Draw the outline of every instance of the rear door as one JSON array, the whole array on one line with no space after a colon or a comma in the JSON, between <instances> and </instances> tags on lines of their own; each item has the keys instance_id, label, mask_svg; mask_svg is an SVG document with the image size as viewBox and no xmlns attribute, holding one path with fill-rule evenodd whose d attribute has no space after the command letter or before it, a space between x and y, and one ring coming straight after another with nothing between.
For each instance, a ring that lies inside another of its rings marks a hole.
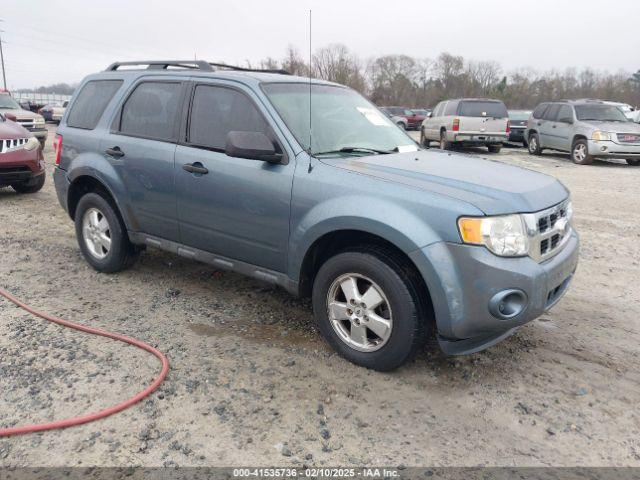
<instances>
[{"instance_id":1,"label":"rear door","mask_svg":"<svg viewBox=\"0 0 640 480\"><path fill-rule=\"evenodd\" d=\"M460 133L478 133L490 135L506 135L507 124L508 120L508 113L505 105L501 102L493 101L471 100L460 101L457 111L457 115L460 120L460 125L459 129Z\"/></svg>"},{"instance_id":2,"label":"rear door","mask_svg":"<svg viewBox=\"0 0 640 480\"><path fill-rule=\"evenodd\" d=\"M437 117L441 112L445 102L440 102L434 109L431 116L426 118L424 122L423 121L424 126L425 136L432 140L439 140L439 129L437 126Z\"/></svg>"},{"instance_id":3,"label":"rear door","mask_svg":"<svg viewBox=\"0 0 640 480\"><path fill-rule=\"evenodd\" d=\"M224 149L229 131L255 131L265 133L288 159L294 157L284 149L285 142L279 138L268 122L269 115L255 99L251 91L242 86L229 82L196 82L190 94L190 108L186 127L176 153L176 181L178 213L182 243L198 249L280 272L285 270L288 240L291 194L295 161L284 164L271 164L266 162L227 156ZM206 168L207 174L191 173L183 169L186 164Z\"/></svg>"},{"instance_id":4,"label":"rear door","mask_svg":"<svg viewBox=\"0 0 640 480\"><path fill-rule=\"evenodd\" d=\"M537 122L541 147L550 148L555 148L556 140L555 142L556 128L555 124L561 104L552 103L549 106L544 113L543 117Z\"/></svg>"},{"instance_id":5,"label":"rear door","mask_svg":"<svg viewBox=\"0 0 640 480\"><path fill-rule=\"evenodd\" d=\"M568 105L561 105L555 119L551 121L550 136L550 145L552 148L564 151L570 151L572 138L573 108Z\"/></svg>"},{"instance_id":6,"label":"rear door","mask_svg":"<svg viewBox=\"0 0 640 480\"><path fill-rule=\"evenodd\" d=\"M128 200L128 207L134 230L177 242L179 236L176 211L176 200L174 182L174 158L179 127L179 117L186 85L184 80L167 78L163 76L161 80L156 77L143 78L134 84L119 109L111 129L101 141L100 151L107 157L123 184Z\"/></svg>"}]
</instances>

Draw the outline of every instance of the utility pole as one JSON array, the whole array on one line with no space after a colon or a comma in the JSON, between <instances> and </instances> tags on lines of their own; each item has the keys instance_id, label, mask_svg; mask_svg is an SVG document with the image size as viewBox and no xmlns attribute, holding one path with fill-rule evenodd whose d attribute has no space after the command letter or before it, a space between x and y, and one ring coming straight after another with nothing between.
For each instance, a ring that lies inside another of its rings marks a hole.
<instances>
[{"instance_id":1,"label":"utility pole","mask_svg":"<svg viewBox=\"0 0 640 480\"><path fill-rule=\"evenodd\" d=\"M1 36L2 30L0 30L0 62L2 66L2 70L3 80L4 90L7 90L6 73L4 61L3 50L2 44L3 46L3 44ZM0 22L2 21L1 19Z\"/></svg>"}]
</instances>

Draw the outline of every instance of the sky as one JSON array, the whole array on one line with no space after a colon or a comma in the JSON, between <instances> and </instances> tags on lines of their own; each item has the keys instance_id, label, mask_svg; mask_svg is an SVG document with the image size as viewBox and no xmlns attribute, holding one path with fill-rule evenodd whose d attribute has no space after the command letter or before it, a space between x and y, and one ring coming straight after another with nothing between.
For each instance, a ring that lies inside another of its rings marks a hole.
<instances>
[{"instance_id":1,"label":"sky","mask_svg":"<svg viewBox=\"0 0 640 480\"><path fill-rule=\"evenodd\" d=\"M86 75L103 69L113 61L143 59L201 59L239 64L268 57L282 58L288 45L293 45L307 58L309 45L309 10L312 10L312 49L334 43L342 43L363 59L385 54L405 54L419 58L434 58L444 51L473 60L491 60L499 62L507 73L521 67L542 70L590 67L596 71L629 72L640 70L640 0L618 0L609 4L600 0L537 0L533 2L498 0L404 0L209 0L150 1L124 0L2 0L0 19L8 85L10 89L27 88L61 82L76 84Z\"/></svg>"}]
</instances>

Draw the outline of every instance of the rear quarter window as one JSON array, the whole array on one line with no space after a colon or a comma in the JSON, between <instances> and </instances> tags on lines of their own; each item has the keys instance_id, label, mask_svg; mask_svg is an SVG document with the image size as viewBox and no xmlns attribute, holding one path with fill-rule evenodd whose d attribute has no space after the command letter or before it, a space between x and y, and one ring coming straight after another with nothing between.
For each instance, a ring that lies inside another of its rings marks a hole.
<instances>
[{"instance_id":1,"label":"rear quarter window","mask_svg":"<svg viewBox=\"0 0 640 480\"><path fill-rule=\"evenodd\" d=\"M536 107L532 114L533 118L538 119L542 118L549 104L545 103L543 103Z\"/></svg>"},{"instance_id":2,"label":"rear quarter window","mask_svg":"<svg viewBox=\"0 0 640 480\"><path fill-rule=\"evenodd\" d=\"M482 117L505 118L509 117L506 107L502 102L480 101L464 101L460 103L458 110L458 115L469 117Z\"/></svg>"},{"instance_id":3,"label":"rear quarter window","mask_svg":"<svg viewBox=\"0 0 640 480\"><path fill-rule=\"evenodd\" d=\"M69 112L67 119L67 126L77 128L91 130L95 128L110 101L123 83L123 80L93 80L86 83L78 94Z\"/></svg>"},{"instance_id":4,"label":"rear quarter window","mask_svg":"<svg viewBox=\"0 0 640 480\"><path fill-rule=\"evenodd\" d=\"M445 116L450 116L455 115L458 108L458 102L456 101L451 101L447 103L447 104L443 114Z\"/></svg>"}]
</instances>

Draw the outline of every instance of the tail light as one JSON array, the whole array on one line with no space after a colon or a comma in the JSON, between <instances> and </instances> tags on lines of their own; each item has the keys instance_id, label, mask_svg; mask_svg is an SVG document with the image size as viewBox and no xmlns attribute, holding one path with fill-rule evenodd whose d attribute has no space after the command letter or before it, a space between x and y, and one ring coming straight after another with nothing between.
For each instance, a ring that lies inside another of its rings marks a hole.
<instances>
[{"instance_id":1,"label":"tail light","mask_svg":"<svg viewBox=\"0 0 640 480\"><path fill-rule=\"evenodd\" d=\"M58 166L60 165L62 149L63 147L63 139L62 135L58 134L57 133L54 139L53 145L55 153L55 165Z\"/></svg>"},{"instance_id":2,"label":"tail light","mask_svg":"<svg viewBox=\"0 0 640 480\"><path fill-rule=\"evenodd\" d=\"M453 131L459 131L460 127L460 120L459 118L455 118L453 121Z\"/></svg>"},{"instance_id":3,"label":"tail light","mask_svg":"<svg viewBox=\"0 0 640 480\"><path fill-rule=\"evenodd\" d=\"M509 134L511 129L511 124L509 119L507 122L506 131L506 133Z\"/></svg>"}]
</instances>

